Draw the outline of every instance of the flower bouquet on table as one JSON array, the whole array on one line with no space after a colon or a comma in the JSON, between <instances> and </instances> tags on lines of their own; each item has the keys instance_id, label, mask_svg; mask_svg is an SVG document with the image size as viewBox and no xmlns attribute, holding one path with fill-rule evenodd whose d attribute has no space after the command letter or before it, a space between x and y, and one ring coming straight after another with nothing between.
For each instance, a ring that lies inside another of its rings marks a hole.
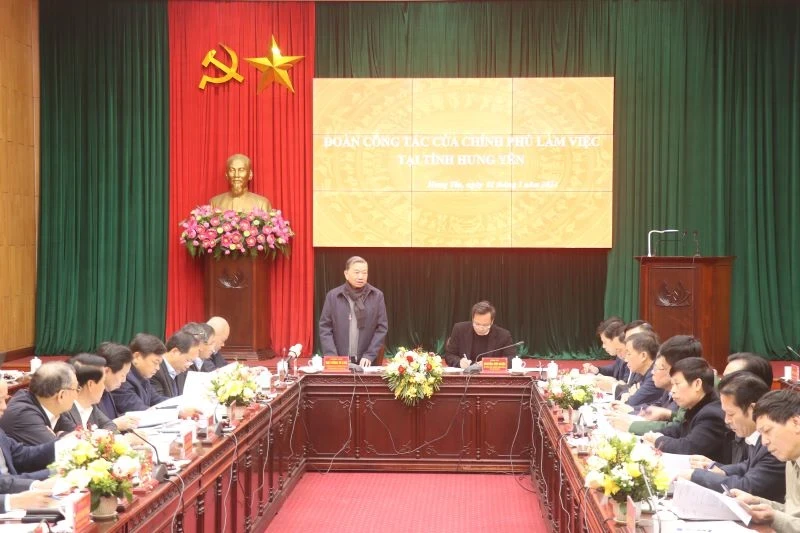
<instances>
[{"instance_id":1,"label":"flower bouquet on table","mask_svg":"<svg viewBox=\"0 0 800 533\"><path fill-rule=\"evenodd\" d=\"M193 257L200 255L211 255L217 259L223 256L248 256L255 257L262 255L275 259L278 251L287 256L290 252L289 241L294 235L288 220L284 219L280 210L273 209L267 212L255 207L251 212L246 212L213 208L209 205L203 205L192 210L189 216L179 223L183 230L179 240Z\"/></svg>"},{"instance_id":2,"label":"flower bouquet on table","mask_svg":"<svg viewBox=\"0 0 800 533\"><path fill-rule=\"evenodd\" d=\"M434 353L425 351L420 348L410 350L400 347L397 353L389 360L384 373L384 378L388 383L389 389L394 392L394 396L410 406L416 405L420 399L429 398L438 390L442 381L443 370L441 357Z\"/></svg>"},{"instance_id":3,"label":"flower bouquet on table","mask_svg":"<svg viewBox=\"0 0 800 533\"><path fill-rule=\"evenodd\" d=\"M663 496L669 486L670 478L664 469L659 453L650 446L640 442L635 435L621 433L612 435L602 435L592 446L594 454L586 460L587 472L585 476L585 486L591 489L600 489L608 497L621 504L625 503L629 495L634 502L646 501L650 496Z\"/></svg>"},{"instance_id":4,"label":"flower bouquet on table","mask_svg":"<svg viewBox=\"0 0 800 533\"><path fill-rule=\"evenodd\" d=\"M212 393L219 403L228 406L235 405L247 406L255 399L258 386L256 379L256 373L246 366L236 362L234 365L227 369L221 370L216 377L212 379L211 384Z\"/></svg>"},{"instance_id":5,"label":"flower bouquet on table","mask_svg":"<svg viewBox=\"0 0 800 533\"><path fill-rule=\"evenodd\" d=\"M96 429L92 431L75 432L75 443L61 450L54 463L48 466L62 476L69 487L89 490L91 495L91 510L96 510L103 498L114 498L113 509L116 512L116 499L124 497L130 502L132 498L132 489L133 479L139 474L142 467L142 458L121 435L117 435L107 430Z\"/></svg>"},{"instance_id":6,"label":"flower bouquet on table","mask_svg":"<svg viewBox=\"0 0 800 533\"><path fill-rule=\"evenodd\" d=\"M553 403L563 409L571 409L576 410L582 406L593 402L596 391L590 376L578 374L578 375L566 374L556 379L549 380L545 386L545 398Z\"/></svg>"}]
</instances>

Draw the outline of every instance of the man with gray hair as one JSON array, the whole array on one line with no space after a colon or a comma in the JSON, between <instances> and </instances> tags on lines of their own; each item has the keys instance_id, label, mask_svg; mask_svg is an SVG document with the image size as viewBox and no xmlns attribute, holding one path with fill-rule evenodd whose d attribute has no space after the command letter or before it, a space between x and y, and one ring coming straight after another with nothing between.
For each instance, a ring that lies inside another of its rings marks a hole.
<instances>
[{"instance_id":1,"label":"man with gray hair","mask_svg":"<svg viewBox=\"0 0 800 533\"><path fill-rule=\"evenodd\" d=\"M49 362L43 364L34 374L27 390L20 390L11 399L5 412L0 420L0 426L10 436L20 442L31 445L42 444L56 440L57 436L54 430L61 414L71 410L80 389L74 369L70 364L62 362Z\"/></svg>"},{"instance_id":2,"label":"man with gray hair","mask_svg":"<svg viewBox=\"0 0 800 533\"><path fill-rule=\"evenodd\" d=\"M383 345L388 329L388 322L383 292L368 283L368 264L362 257L354 256L347 260L344 273L346 281L343 285L333 289L327 293L319 322L319 333L321 349L324 355L347 355L352 363L357 363L364 367L371 366Z\"/></svg>"},{"instance_id":3,"label":"man with gray hair","mask_svg":"<svg viewBox=\"0 0 800 533\"><path fill-rule=\"evenodd\" d=\"M184 332L189 334L197 340L199 344L197 355L190 366L188 370L192 371L211 372L217 368L211 358L216 348L215 343L215 331L213 327L207 323L189 322L182 327L180 331Z\"/></svg>"}]
</instances>

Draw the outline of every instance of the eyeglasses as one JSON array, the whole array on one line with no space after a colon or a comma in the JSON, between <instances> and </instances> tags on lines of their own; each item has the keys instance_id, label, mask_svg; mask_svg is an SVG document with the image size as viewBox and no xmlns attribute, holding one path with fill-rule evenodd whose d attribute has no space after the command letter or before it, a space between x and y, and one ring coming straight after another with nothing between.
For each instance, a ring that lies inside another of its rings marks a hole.
<instances>
[{"instance_id":1,"label":"eyeglasses","mask_svg":"<svg viewBox=\"0 0 800 533\"><path fill-rule=\"evenodd\" d=\"M64 388L61 390L73 391L77 393L81 391L82 388L79 385L78 387L72 388Z\"/></svg>"},{"instance_id":2,"label":"eyeglasses","mask_svg":"<svg viewBox=\"0 0 800 533\"><path fill-rule=\"evenodd\" d=\"M475 323L473 322L472 324L475 329L490 329L492 325L491 323L487 325L488 324L481 324Z\"/></svg>"}]
</instances>

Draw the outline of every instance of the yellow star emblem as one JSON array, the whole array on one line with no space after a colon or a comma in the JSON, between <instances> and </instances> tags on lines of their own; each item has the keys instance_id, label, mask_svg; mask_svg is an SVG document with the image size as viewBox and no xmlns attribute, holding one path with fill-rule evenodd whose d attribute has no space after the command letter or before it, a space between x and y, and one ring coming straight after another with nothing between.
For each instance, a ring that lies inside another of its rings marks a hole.
<instances>
[{"instance_id":1,"label":"yellow star emblem","mask_svg":"<svg viewBox=\"0 0 800 533\"><path fill-rule=\"evenodd\" d=\"M273 82L283 85L288 88L291 92L295 93L291 79L287 71L293 66L305 57L303 56L283 56L273 35L272 38L271 56L255 58L246 58L245 60L262 73L258 88L259 93L268 85Z\"/></svg>"}]
</instances>

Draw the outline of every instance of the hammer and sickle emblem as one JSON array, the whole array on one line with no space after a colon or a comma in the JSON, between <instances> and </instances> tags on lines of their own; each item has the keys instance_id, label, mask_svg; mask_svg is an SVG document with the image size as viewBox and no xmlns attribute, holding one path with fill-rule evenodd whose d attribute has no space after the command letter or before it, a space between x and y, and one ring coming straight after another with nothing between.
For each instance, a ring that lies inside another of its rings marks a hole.
<instances>
[{"instance_id":1,"label":"hammer and sickle emblem","mask_svg":"<svg viewBox=\"0 0 800 533\"><path fill-rule=\"evenodd\" d=\"M238 67L238 57L235 52L224 44L220 44L227 52L231 59L231 66L226 65L215 58L216 50L212 49L208 51L202 62L202 67L208 67L210 63L225 74L219 77L214 77L203 75L199 84L199 89L204 90L207 83L221 84L233 79L241 84L244 79L237 71Z\"/></svg>"}]
</instances>

